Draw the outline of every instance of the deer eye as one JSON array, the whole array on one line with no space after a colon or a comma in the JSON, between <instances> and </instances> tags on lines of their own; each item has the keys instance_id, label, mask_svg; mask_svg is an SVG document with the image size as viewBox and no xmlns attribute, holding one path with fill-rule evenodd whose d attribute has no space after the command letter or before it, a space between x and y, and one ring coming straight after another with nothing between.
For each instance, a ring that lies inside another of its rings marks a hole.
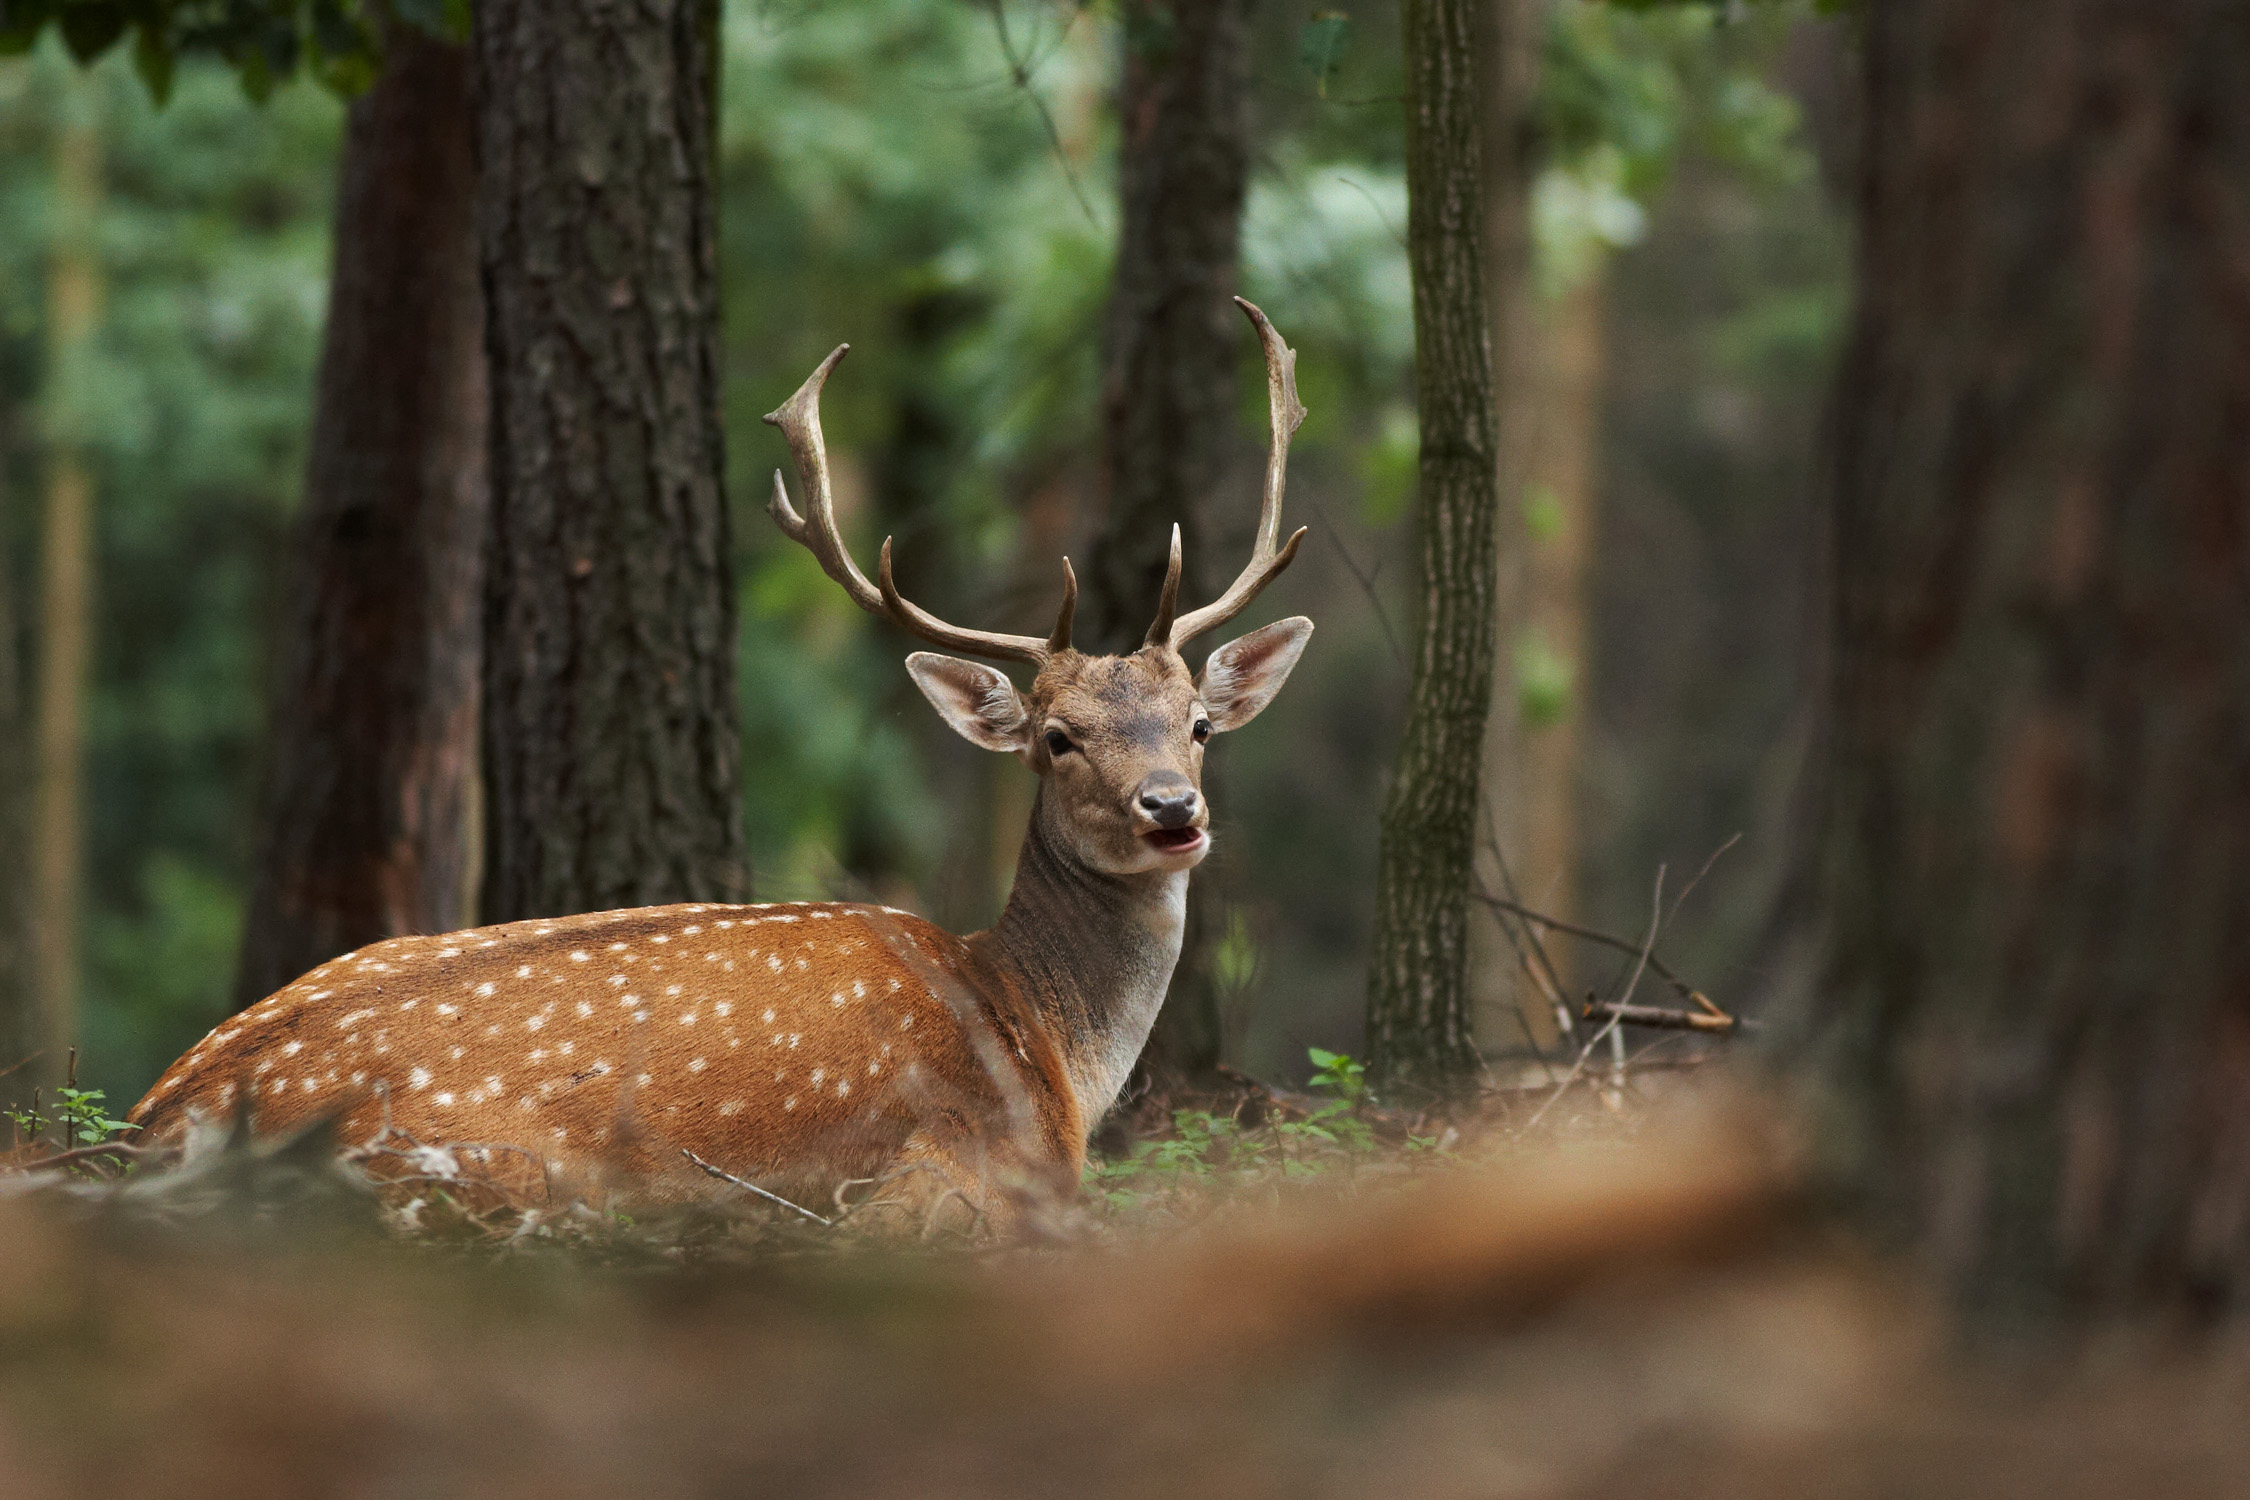
<instances>
[{"instance_id":1,"label":"deer eye","mask_svg":"<svg viewBox=\"0 0 2250 1500\"><path fill-rule=\"evenodd\" d=\"M1050 757L1060 757L1078 749L1066 734L1059 730L1050 730L1046 733L1045 741Z\"/></svg>"},{"instance_id":2,"label":"deer eye","mask_svg":"<svg viewBox=\"0 0 2250 1500\"><path fill-rule=\"evenodd\" d=\"M1208 719L1199 717L1193 727L1192 734L1195 741L1200 744L1207 743L1213 732L1213 727Z\"/></svg>"}]
</instances>

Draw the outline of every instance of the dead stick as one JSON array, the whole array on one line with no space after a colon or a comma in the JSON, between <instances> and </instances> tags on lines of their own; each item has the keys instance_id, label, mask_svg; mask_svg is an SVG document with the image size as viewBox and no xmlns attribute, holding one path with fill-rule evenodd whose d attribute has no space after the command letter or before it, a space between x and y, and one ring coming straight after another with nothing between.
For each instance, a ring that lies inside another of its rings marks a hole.
<instances>
[{"instance_id":1,"label":"dead stick","mask_svg":"<svg viewBox=\"0 0 2250 1500\"><path fill-rule=\"evenodd\" d=\"M834 1227L831 1221L779 1195L725 1171L688 1150L682 1149L682 1155L707 1174L792 1211L826 1228Z\"/></svg>"},{"instance_id":2,"label":"dead stick","mask_svg":"<svg viewBox=\"0 0 2250 1500\"><path fill-rule=\"evenodd\" d=\"M77 1148L41 1159L20 1169L26 1173L53 1169L104 1156L116 1156L131 1160L168 1153L170 1147L140 1147L117 1141L112 1141Z\"/></svg>"},{"instance_id":3,"label":"dead stick","mask_svg":"<svg viewBox=\"0 0 2250 1500\"><path fill-rule=\"evenodd\" d=\"M1712 1034L1730 1034L1740 1029L1749 1029L1748 1024L1730 1015L1592 1000L1585 1005L1581 1015L1589 1021L1612 1020L1625 1024L1657 1029L1683 1030Z\"/></svg>"}]
</instances>

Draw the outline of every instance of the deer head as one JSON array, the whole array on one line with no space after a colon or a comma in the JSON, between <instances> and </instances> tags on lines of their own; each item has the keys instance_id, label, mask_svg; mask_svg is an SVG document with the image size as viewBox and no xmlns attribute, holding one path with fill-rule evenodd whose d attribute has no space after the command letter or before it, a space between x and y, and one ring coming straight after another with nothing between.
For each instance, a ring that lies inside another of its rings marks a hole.
<instances>
[{"instance_id":1,"label":"deer head","mask_svg":"<svg viewBox=\"0 0 2250 1500\"><path fill-rule=\"evenodd\" d=\"M1017 756L1043 780L1038 814L1087 868L1113 875L1187 871L1210 850L1209 809L1200 789L1204 748L1212 735L1245 725L1269 703L1294 666L1312 632L1312 621L1295 616L1251 632L1213 651L1199 674L1190 673L1182 648L1238 615L1295 558L1304 529L1279 542L1287 447L1304 414L1294 386L1295 355L1257 306L1236 298L1258 331L1267 365L1271 434L1261 515L1250 562L1216 601L1181 615L1177 609L1183 556L1177 525L1156 615L1140 649L1122 657L1081 653L1071 643L1077 586L1069 561L1063 560L1064 592L1054 627L1045 639L958 628L903 598L893 580L891 538L883 541L876 581L871 583L852 560L837 529L818 407L822 387L850 346L839 346L767 422L782 429L793 452L807 506L803 517L792 506L778 470L769 509L781 531L807 548L856 604L936 646L1033 666L1035 676L1024 690L993 666L932 651L906 658L913 680L949 725L975 745Z\"/></svg>"}]
</instances>

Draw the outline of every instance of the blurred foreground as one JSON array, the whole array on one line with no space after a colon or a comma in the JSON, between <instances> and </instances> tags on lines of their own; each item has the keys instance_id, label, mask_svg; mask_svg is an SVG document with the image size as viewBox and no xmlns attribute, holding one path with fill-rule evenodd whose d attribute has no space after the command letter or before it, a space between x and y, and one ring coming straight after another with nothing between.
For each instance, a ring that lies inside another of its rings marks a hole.
<instances>
[{"instance_id":1,"label":"blurred foreground","mask_svg":"<svg viewBox=\"0 0 2250 1500\"><path fill-rule=\"evenodd\" d=\"M460 1163L433 1155L420 1182L375 1190L316 1141L278 1149L210 1141L186 1162L96 1183L55 1168L0 1178L0 1495L1079 1495L2210 1495L2250 1493L2250 1362L2142 1336L2059 1362L1965 1361L1908 1282L1827 1233L1772 1119L1706 1087L1635 1114L1552 1114L1537 1131L1490 1118L1392 1148L1331 1112L1327 1141L1267 1122L1216 1120L1218 1137L1272 1136L1291 1157L1213 1139L1214 1116L1183 1114L1174 1136L1098 1172L1084 1209L1053 1243L1018 1249L878 1242L754 1203L638 1221L564 1212L504 1219L462 1211L445 1179Z\"/></svg>"}]
</instances>

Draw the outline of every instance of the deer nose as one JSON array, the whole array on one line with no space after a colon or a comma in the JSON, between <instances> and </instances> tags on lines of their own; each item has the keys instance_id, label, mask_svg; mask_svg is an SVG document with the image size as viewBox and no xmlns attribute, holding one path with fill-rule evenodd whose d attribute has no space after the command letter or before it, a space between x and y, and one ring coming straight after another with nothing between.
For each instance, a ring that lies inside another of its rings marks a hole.
<instances>
[{"instance_id":1,"label":"deer nose","mask_svg":"<svg viewBox=\"0 0 2250 1500\"><path fill-rule=\"evenodd\" d=\"M1177 829L1190 823L1196 815L1200 799L1197 789L1183 777L1175 773L1166 772L1154 774L1142 782L1136 793L1139 806L1163 829Z\"/></svg>"}]
</instances>

